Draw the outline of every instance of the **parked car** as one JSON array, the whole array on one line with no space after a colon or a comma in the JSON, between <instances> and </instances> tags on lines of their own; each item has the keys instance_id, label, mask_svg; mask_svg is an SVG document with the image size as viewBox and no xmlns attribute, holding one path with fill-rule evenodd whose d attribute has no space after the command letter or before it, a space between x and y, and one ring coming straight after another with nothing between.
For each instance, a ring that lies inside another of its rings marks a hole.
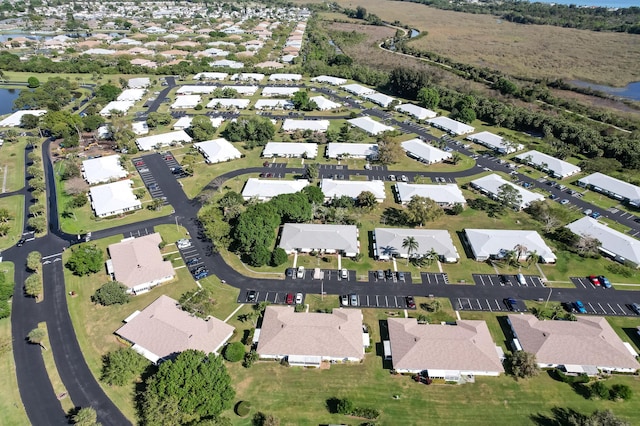
<instances>
[{"instance_id":1,"label":"parked car","mask_svg":"<svg viewBox=\"0 0 640 426\"><path fill-rule=\"evenodd\" d=\"M202 260L198 257L196 257L191 259L186 262L186 265L191 266L196 264L200 262Z\"/></svg>"},{"instance_id":2,"label":"parked car","mask_svg":"<svg viewBox=\"0 0 640 426\"><path fill-rule=\"evenodd\" d=\"M246 296L246 301L249 302L255 302L256 298L256 291L254 290L248 290Z\"/></svg>"},{"instance_id":3,"label":"parked car","mask_svg":"<svg viewBox=\"0 0 640 426\"><path fill-rule=\"evenodd\" d=\"M208 276L208 271L205 270L195 275L195 279L199 280L204 278Z\"/></svg>"},{"instance_id":4,"label":"parked car","mask_svg":"<svg viewBox=\"0 0 640 426\"><path fill-rule=\"evenodd\" d=\"M137 161L133 164L136 166L142 166L144 165L144 161Z\"/></svg>"},{"instance_id":5,"label":"parked car","mask_svg":"<svg viewBox=\"0 0 640 426\"><path fill-rule=\"evenodd\" d=\"M388 178L391 181L396 181L396 179L395 175L389 175Z\"/></svg>"},{"instance_id":6,"label":"parked car","mask_svg":"<svg viewBox=\"0 0 640 426\"><path fill-rule=\"evenodd\" d=\"M384 279L384 272L382 270L378 270L377 272L376 270L376 277L379 281L380 280Z\"/></svg>"},{"instance_id":7,"label":"parked car","mask_svg":"<svg viewBox=\"0 0 640 426\"><path fill-rule=\"evenodd\" d=\"M559 198L557 195L553 194L552 194L548 197L552 200L555 200Z\"/></svg>"},{"instance_id":8,"label":"parked car","mask_svg":"<svg viewBox=\"0 0 640 426\"><path fill-rule=\"evenodd\" d=\"M601 284L599 278L594 275L590 275L592 276L589 276L589 279L594 286L600 286Z\"/></svg>"},{"instance_id":9,"label":"parked car","mask_svg":"<svg viewBox=\"0 0 640 426\"><path fill-rule=\"evenodd\" d=\"M585 314L588 312L581 301L578 300L574 302L574 306L578 313Z\"/></svg>"},{"instance_id":10,"label":"parked car","mask_svg":"<svg viewBox=\"0 0 640 426\"><path fill-rule=\"evenodd\" d=\"M600 275L598 278L603 287L607 288L611 288L612 286L611 282L604 276Z\"/></svg>"},{"instance_id":11,"label":"parked car","mask_svg":"<svg viewBox=\"0 0 640 426\"><path fill-rule=\"evenodd\" d=\"M295 269L293 268L287 268L285 273L287 278L294 278L295 273L294 275Z\"/></svg>"},{"instance_id":12,"label":"parked car","mask_svg":"<svg viewBox=\"0 0 640 426\"><path fill-rule=\"evenodd\" d=\"M508 309L514 312L522 312L525 310L515 298L509 297L510 298L505 298L503 301Z\"/></svg>"},{"instance_id":13,"label":"parked car","mask_svg":"<svg viewBox=\"0 0 640 426\"><path fill-rule=\"evenodd\" d=\"M562 306L567 312L571 313L575 313L576 311L575 307L572 302L564 302L563 301Z\"/></svg>"},{"instance_id":14,"label":"parked car","mask_svg":"<svg viewBox=\"0 0 640 426\"><path fill-rule=\"evenodd\" d=\"M303 294L299 292L297 292L295 298L295 303L298 304L302 304L303 302Z\"/></svg>"},{"instance_id":15,"label":"parked car","mask_svg":"<svg viewBox=\"0 0 640 426\"><path fill-rule=\"evenodd\" d=\"M187 239L181 239L176 242L178 249L182 249L191 247L191 241Z\"/></svg>"},{"instance_id":16,"label":"parked car","mask_svg":"<svg viewBox=\"0 0 640 426\"><path fill-rule=\"evenodd\" d=\"M595 219L599 218L601 215L601 214L597 212L593 212L590 216Z\"/></svg>"},{"instance_id":17,"label":"parked car","mask_svg":"<svg viewBox=\"0 0 640 426\"><path fill-rule=\"evenodd\" d=\"M19 247L23 246L26 241L24 238L22 238L17 242L17 246Z\"/></svg>"},{"instance_id":18,"label":"parked car","mask_svg":"<svg viewBox=\"0 0 640 426\"><path fill-rule=\"evenodd\" d=\"M592 214L594 212L590 209L585 209L583 213L588 216Z\"/></svg>"},{"instance_id":19,"label":"parked car","mask_svg":"<svg viewBox=\"0 0 640 426\"><path fill-rule=\"evenodd\" d=\"M347 269L343 268L341 271L341 278L344 279L348 279L349 276L348 271Z\"/></svg>"},{"instance_id":20,"label":"parked car","mask_svg":"<svg viewBox=\"0 0 640 426\"><path fill-rule=\"evenodd\" d=\"M630 306L631 310L635 312L638 315L640 315L640 304L636 303L632 303Z\"/></svg>"},{"instance_id":21,"label":"parked car","mask_svg":"<svg viewBox=\"0 0 640 426\"><path fill-rule=\"evenodd\" d=\"M349 304L349 300L348 295L342 295L341 294L340 299L341 306L348 306Z\"/></svg>"},{"instance_id":22,"label":"parked car","mask_svg":"<svg viewBox=\"0 0 640 426\"><path fill-rule=\"evenodd\" d=\"M265 161L264 163L263 161L263 166L266 167L270 166L270 162L269 161Z\"/></svg>"},{"instance_id":23,"label":"parked car","mask_svg":"<svg viewBox=\"0 0 640 426\"><path fill-rule=\"evenodd\" d=\"M565 205L570 203L571 202L567 199L562 199L560 202L560 204Z\"/></svg>"},{"instance_id":24,"label":"parked car","mask_svg":"<svg viewBox=\"0 0 640 426\"><path fill-rule=\"evenodd\" d=\"M292 305L294 302L294 297L293 293L287 293L286 296L286 304L288 305Z\"/></svg>"},{"instance_id":25,"label":"parked car","mask_svg":"<svg viewBox=\"0 0 640 426\"><path fill-rule=\"evenodd\" d=\"M414 299L412 296L407 296L406 299L407 306L411 309L413 309L416 307Z\"/></svg>"},{"instance_id":26,"label":"parked car","mask_svg":"<svg viewBox=\"0 0 640 426\"><path fill-rule=\"evenodd\" d=\"M297 272L297 278L300 279L304 278L305 272L305 268L303 266L299 266Z\"/></svg>"},{"instance_id":27,"label":"parked car","mask_svg":"<svg viewBox=\"0 0 640 426\"><path fill-rule=\"evenodd\" d=\"M404 283L405 279L405 273L403 272L397 272L397 278L399 281L403 281Z\"/></svg>"},{"instance_id":28,"label":"parked car","mask_svg":"<svg viewBox=\"0 0 640 426\"><path fill-rule=\"evenodd\" d=\"M351 294L349 297L351 306L359 306L359 298L357 294Z\"/></svg>"},{"instance_id":29,"label":"parked car","mask_svg":"<svg viewBox=\"0 0 640 426\"><path fill-rule=\"evenodd\" d=\"M385 278L389 279L393 278L393 271L391 269L387 269L385 272Z\"/></svg>"},{"instance_id":30,"label":"parked car","mask_svg":"<svg viewBox=\"0 0 640 426\"><path fill-rule=\"evenodd\" d=\"M405 175L401 175L400 180L403 182L408 182L408 177Z\"/></svg>"}]
</instances>

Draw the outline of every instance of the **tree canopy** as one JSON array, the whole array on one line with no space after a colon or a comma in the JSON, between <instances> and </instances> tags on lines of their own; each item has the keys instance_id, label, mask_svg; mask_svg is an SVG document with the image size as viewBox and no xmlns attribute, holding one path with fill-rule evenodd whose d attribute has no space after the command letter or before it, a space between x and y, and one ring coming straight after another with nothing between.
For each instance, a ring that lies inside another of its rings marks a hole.
<instances>
[{"instance_id":1,"label":"tree canopy","mask_svg":"<svg viewBox=\"0 0 640 426\"><path fill-rule=\"evenodd\" d=\"M117 304L124 304L129 302L129 297L126 292L127 287L117 281L109 281L96 290L96 291L92 297L92 302L107 306Z\"/></svg>"},{"instance_id":2,"label":"tree canopy","mask_svg":"<svg viewBox=\"0 0 640 426\"><path fill-rule=\"evenodd\" d=\"M444 214L443 210L433 199L414 195L408 203L405 210L405 216L407 221L411 224L423 226L422 225L427 222L432 221L440 217Z\"/></svg>"},{"instance_id":3,"label":"tree canopy","mask_svg":"<svg viewBox=\"0 0 640 426\"><path fill-rule=\"evenodd\" d=\"M70 269L75 275L83 276L100 271L103 267L104 259L102 251L95 244L88 245L84 244L72 249L72 254L65 266Z\"/></svg>"}]
</instances>

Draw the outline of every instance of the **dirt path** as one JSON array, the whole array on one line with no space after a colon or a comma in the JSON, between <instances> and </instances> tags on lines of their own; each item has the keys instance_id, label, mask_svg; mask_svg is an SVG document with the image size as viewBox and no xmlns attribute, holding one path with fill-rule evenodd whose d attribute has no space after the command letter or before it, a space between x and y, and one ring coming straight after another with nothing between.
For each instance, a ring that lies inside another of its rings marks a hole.
<instances>
[{"instance_id":1,"label":"dirt path","mask_svg":"<svg viewBox=\"0 0 640 426\"><path fill-rule=\"evenodd\" d=\"M2 189L2 193L5 193L6 191L6 183L8 170L8 166L5 166L4 169L3 178Z\"/></svg>"}]
</instances>

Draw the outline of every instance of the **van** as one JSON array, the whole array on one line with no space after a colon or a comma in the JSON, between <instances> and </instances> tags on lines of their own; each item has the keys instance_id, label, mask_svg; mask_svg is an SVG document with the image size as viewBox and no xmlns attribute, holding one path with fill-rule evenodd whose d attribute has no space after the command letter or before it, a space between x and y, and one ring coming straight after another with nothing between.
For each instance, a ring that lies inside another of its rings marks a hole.
<instances>
[{"instance_id":1,"label":"van","mask_svg":"<svg viewBox=\"0 0 640 426\"><path fill-rule=\"evenodd\" d=\"M526 285L527 283L523 274L522 273L518 273L517 276L518 283L522 285Z\"/></svg>"}]
</instances>

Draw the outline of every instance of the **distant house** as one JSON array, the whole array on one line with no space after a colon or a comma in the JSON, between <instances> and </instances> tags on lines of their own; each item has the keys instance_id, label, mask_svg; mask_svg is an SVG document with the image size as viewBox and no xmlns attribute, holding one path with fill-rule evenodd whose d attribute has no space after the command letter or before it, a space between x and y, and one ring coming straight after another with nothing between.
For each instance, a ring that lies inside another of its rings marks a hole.
<instances>
[{"instance_id":1,"label":"distant house","mask_svg":"<svg viewBox=\"0 0 640 426\"><path fill-rule=\"evenodd\" d=\"M359 84L348 84L346 85L340 86L342 89L350 93L354 94L358 96L362 96L376 92L375 90L361 85Z\"/></svg>"},{"instance_id":2,"label":"distant house","mask_svg":"<svg viewBox=\"0 0 640 426\"><path fill-rule=\"evenodd\" d=\"M373 247L376 258L380 260L389 260L393 257L407 258L409 255L407 249L402 245L406 238L413 237L418 244L418 249L410 255L413 257L421 256L433 250L439 255L440 260L449 263L454 263L458 261L460 257L448 231L444 230L422 229L394 228L376 228L374 231L374 242Z\"/></svg>"},{"instance_id":3,"label":"distant house","mask_svg":"<svg viewBox=\"0 0 640 426\"><path fill-rule=\"evenodd\" d=\"M284 73L284 74L275 73L269 76L269 81L299 81L303 78L301 74L288 74Z\"/></svg>"},{"instance_id":4,"label":"distant house","mask_svg":"<svg viewBox=\"0 0 640 426\"><path fill-rule=\"evenodd\" d=\"M466 139L472 142L480 144L497 152L503 154L509 154L520 150L524 148L524 146L520 144L509 142L502 137L486 131L485 131L467 136Z\"/></svg>"},{"instance_id":5,"label":"distant house","mask_svg":"<svg viewBox=\"0 0 640 426\"><path fill-rule=\"evenodd\" d=\"M380 180L370 181L350 181L344 180L322 179L320 185L321 188L325 196L325 200L329 201L334 198L338 198L343 196L347 196L355 199L364 191L368 191L373 194L377 202L383 202L386 197L384 182Z\"/></svg>"},{"instance_id":6,"label":"distant house","mask_svg":"<svg viewBox=\"0 0 640 426\"><path fill-rule=\"evenodd\" d=\"M325 132L329 129L330 121L328 120L303 120L285 119L282 125L282 132L292 132L298 130L310 130L314 132Z\"/></svg>"},{"instance_id":7,"label":"distant house","mask_svg":"<svg viewBox=\"0 0 640 426\"><path fill-rule=\"evenodd\" d=\"M437 113L428 109L417 106L413 104L403 104L396 106L396 110L410 115L419 120L423 120L433 118L437 116Z\"/></svg>"},{"instance_id":8,"label":"distant house","mask_svg":"<svg viewBox=\"0 0 640 426\"><path fill-rule=\"evenodd\" d=\"M476 261L485 261L489 259L501 259L505 258L509 251L516 251L516 247L520 247L524 250L519 254L519 261L525 261L529 256L534 254L538 256L540 261L544 263L556 263L556 257L552 250L544 241L537 231L528 230L484 229L464 229L465 242L472 253Z\"/></svg>"},{"instance_id":9,"label":"distant house","mask_svg":"<svg viewBox=\"0 0 640 426\"><path fill-rule=\"evenodd\" d=\"M339 103L334 102L322 96L314 96L316 97L312 97L308 100L315 103L317 107L320 111L332 110L333 109L340 108L342 105Z\"/></svg>"},{"instance_id":10,"label":"distant house","mask_svg":"<svg viewBox=\"0 0 640 426\"><path fill-rule=\"evenodd\" d=\"M128 88L133 89L145 89L150 86L151 82L150 83L150 78L146 77L142 77L140 78L133 78L128 80Z\"/></svg>"},{"instance_id":11,"label":"distant house","mask_svg":"<svg viewBox=\"0 0 640 426\"><path fill-rule=\"evenodd\" d=\"M554 178L565 178L581 172L581 168L570 163L540 152L533 150L515 156L516 159L521 162L537 168L551 174Z\"/></svg>"},{"instance_id":12,"label":"distant house","mask_svg":"<svg viewBox=\"0 0 640 426\"><path fill-rule=\"evenodd\" d=\"M270 97L279 96L284 97L288 97L294 94L301 89L297 87L283 87L279 86L271 87L273 86L268 86L263 88L262 93L263 96Z\"/></svg>"},{"instance_id":13,"label":"distant house","mask_svg":"<svg viewBox=\"0 0 640 426\"><path fill-rule=\"evenodd\" d=\"M326 154L327 158L357 158L374 160L378 158L378 144L354 143L327 143Z\"/></svg>"},{"instance_id":14,"label":"distant house","mask_svg":"<svg viewBox=\"0 0 640 426\"><path fill-rule=\"evenodd\" d=\"M455 184L433 185L435 184L413 184L398 182L394 187L397 198L400 203L406 205L415 196L429 198L433 200L442 207L451 207L457 203L463 205L467 203L459 187Z\"/></svg>"},{"instance_id":15,"label":"distant house","mask_svg":"<svg viewBox=\"0 0 640 426\"><path fill-rule=\"evenodd\" d=\"M379 122L374 120L367 116L368 117L360 117L352 119L347 120L348 123L352 125L361 129L370 135L375 136L379 134L387 131L391 131L395 130L393 127L385 125Z\"/></svg>"},{"instance_id":16,"label":"distant house","mask_svg":"<svg viewBox=\"0 0 640 426\"><path fill-rule=\"evenodd\" d=\"M173 279L176 274L170 261L165 261L159 247L163 239L158 232L135 238L127 238L118 243L109 245L108 250L110 258L107 262L107 269L114 279L122 283L128 288L127 293L141 294L160 284Z\"/></svg>"},{"instance_id":17,"label":"distant house","mask_svg":"<svg viewBox=\"0 0 640 426\"><path fill-rule=\"evenodd\" d=\"M117 101L131 101L135 102L141 100L143 97L146 91L145 89L126 89L117 97Z\"/></svg>"},{"instance_id":18,"label":"distant house","mask_svg":"<svg viewBox=\"0 0 640 426\"><path fill-rule=\"evenodd\" d=\"M266 109L289 109L287 110L293 109L294 105L293 102L287 99L258 99L254 105L254 108L259 110Z\"/></svg>"},{"instance_id":19,"label":"distant house","mask_svg":"<svg viewBox=\"0 0 640 426\"><path fill-rule=\"evenodd\" d=\"M250 99L241 99L219 98L214 98L205 107L215 109L222 108L231 108L244 109L248 107L250 103Z\"/></svg>"},{"instance_id":20,"label":"distant house","mask_svg":"<svg viewBox=\"0 0 640 426\"><path fill-rule=\"evenodd\" d=\"M116 111L125 114L134 106L135 102L131 101L110 101L106 106L102 108L99 114L104 117L110 117L114 111Z\"/></svg>"},{"instance_id":21,"label":"distant house","mask_svg":"<svg viewBox=\"0 0 640 426\"><path fill-rule=\"evenodd\" d=\"M500 189L504 184L516 189L521 196L521 201L520 205L515 207L523 209L529 206L532 202L545 200L543 195L527 190L519 186L515 185L496 174L491 174L471 181L471 186L476 189L494 199L496 199L500 191Z\"/></svg>"},{"instance_id":22,"label":"distant house","mask_svg":"<svg viewBox=\"0 0 640 426\"><path fill-rule=\"evenodd\" d=\"M131 211L137 210L141 208L141 203L134 194L132 188L133 184L133 180L122 180L117 182L91 187L89 191L89 195L91 200L91 204L96 216L102 218L122 214Z\"/></svg>"},{"instance_id":23,"label":"distant house","mask_svg":"<svg viewBox=\"0 0 640 426\"><path fill-rule=\"evenodd\" d=\"M177 96L175 102L171 106L172 109L192 109L196 107L200 103L201 99L201 95L180 95L182 96Z\"/></svg>"},{"instance_id":24,"label":"distant house","mask_svg":"<svg viewBox=\"0 0 640 426\"><path fill-rule=\"evenodd\" d=\"M177 95L193 95L212 94L218 87L211 85L212 86L206 85L186 85L179 88L176 92Z\"/></svg>"},{"instance_id":25,"label":"distant house","mask_svg":"<svg viewBox=\"0 0 640 426\"><path fill-rule=\"evenodd\" d=\"M136 144L141 151L145 151L154 149L158 146L162 147L180 143L187 143L192 141L191 137L183 130L179 130L177 131L171 132L149 136L136 139Z\"/></svg>"},{"instance_id":26,"label":"distant house","mask_svg":"<svg viewBox=\"0 0 640 426\"><path fill-rule=\"evenodd\" d=\"M635 207L640 207L640 187L618 179L609 176L602 173L597 172L582 178L577 181L578 185L606 195L617 200L619 200L629 204Z\"/></svg>"},{"instance_id":27,"label":"distant house","mask_svg":"<svg viewBox=\"0 0 640 426\"><path fill-rule=\"evenodd\" d=\"M288 223L283 225L280 237L279 247L283 248L287 253L292 254L296 252L308 253L314 251L321 253L338 253L348 257L355 257L359 252L358 228L354 225L307 224Z\"/></svg>"},{"instance_id":28,"label":"distant house","mask_svg":"<svg viewBox=\"0 0 640 426\"><path fill-rule=\"evenodd\" d=\"M455 120L442 116L426 120L432 126L438 128L456 136L472 133L474 131L474 127L465 124Z\"/></svg>"},{"instance_id":29,"label":"distant house","mask_svg":"<svg viewBox=\"0 0 640 426\"><path fill-rule=\"evenodd\" d=\"M323 75L312 78L311 81L323 83L327 83L333 85L340 85L345 84L347 80L343 78L336 77L330 76Z\"/></svg>"},{"instance_id":30,"label":"distant house","mask_svg":"<svg viewBox=\"0 0 640 426\"><path fill-rule=\"evenodd\" d=\"M228 77L228 73L216 72L201 72L203 73L198 73L193 76L193 79L197 81L206 80L224 80Z\"/></svg>"},{"instance_id":31,"label":"distant house","mask_svg":"<svg viewBox=\"0 0 640 426\"><path fill-rule=\"evenodd\" d=\"M451 159L452 155L448 152L442 150L428 144L419 139L415 138L401 143L402 149L406 152L408 156L416 159L426 164L432 164L441 162L446 160Z\"/></svg>"},{"instance_id":32,"label":"distant house","mask_svg":"<svg viewBox=\"0 0 640 426\"><path fill-rule=\"evenodd\" d=\"M396 100L395 98L378 92L374 92L372 93L366 94L361 97L372 102L384 108L388 107L392 102Z\"/></svg>"},{"instance_id":33,"label":"distant house","mask_svg":"<svg viewBox=\"0 0 640 426\"><path fill-rule=\"evenodd\" d=\"M278 195L296 193L300 191L305 187L309 185L309 181L304 179L292 180L276 180L249 178L246 183L242 191L242 195L245 200L256 199L262 201L267 201Z\"/></svg>"},{"instance_id":34,"label":"distant house","mask_svg":"<svg viewBox=\"0 0 640 426\"><path fill-rule=\"evenodd\" d=\"M195 143L194 146L202 153L205 158L205 161L210 164L222 162L240 158L242 157L241 152L227 140L223 138L218 138L218 139Z\"/></svg>"},{"instance_id":35,"label":"distant house","mask_svg":"<svg viewBox=\"0 0 640 426\"><path fill-rule=\"evenodd\" d=\"M125 324L114 333L133 344L132 349L139 353L153 363L158 364L165 360L172 359L180 353L189 349L200 350L206 353L213 353L218 354L221 348L233 334L234 328L219 319L212 317L205 319L199 318L181 309L177 301L165 295L161 296L141 311L136 311L124 320Z\"/></svg>"},{"instance_id":36,"label":"distant house","mask_svg":"<svg viewBox=\"0 0 640 426\"><path fill-rule=\"evenodd\" d=\"M365 341L362 322L363 318L362 312L357 309L334 309L332 313L300 312L295 312L293 306L266 306L261 328L256 330L254 340L257 344L257 352L262 359L286 359L291 366L319 367L323 361L338 362L360 362L364 357ZM366 336L367 345L368 347L368 336Z\"/></svg>"},{"instance_id":37,"label":"distant house","mask_svg":"<svg viewBox=\"0 0 640 426\"><path fill-rule=\"evenodd\" d=\"M275 142L268 142L265 146L262 155L265 158L281 157L288 158L316 158L318 154L318 145L313 143Z\"/></svg>"},{"instance_id":38,"label":"distant house","mask_svg":"<svg viewBox=\"0 0 640 426\"><path fill-rule=\"evenodd\" d=\"M634 373L639 369L640 365L636 359L638 355L629 344L622 341L604 317L588 316L576 316L576 321L558 321L548 320L540 321L535 316L528 314L519 315L508 315L508 322L511 328L514 339L513 346L535 355L539 366L543 368L560 367L571 373L585 373L593 376L602 371L607 373L614 372Z\"/></svg>"},{"instance_id":39,"label":"distant house","mask_svg":"<svg viewBox=\"0 0 640 426\"><path fill-rule=\"evenodd\" d=\"M590 217L584 217L565 226L574 233L581 236L595 238L600 242L599 250L604 254L621 263L631 262L640 268L640 240L621 232L611 228L605 224L598 221Z\"/></svg>"},{"instance_id":40,"label":"distant house","mask_svg":"<svg viewBox=\"0 0 640 426\"><path fill-rule=\"evenodd\" d=\"M116 180L124 178L129 174L121 165L119 155L111 155L109 156L102 157L86 160L84 160L82 164L82 174L86 181L91 185L108 182L112 180Z\"/></svg>"},{"instance_id":41,"label":"distant house","mask_svg":"<svg viewBox=\"0 0 640 426\"><path fill-rule=\"evenodd\" d=\"M19 127L23 116L27 115L31 115L39 117L47 113L47 110L21 110L15 112L1 121L0 122L0 127Z\"/></svg>"},{"instance_id":42,"label":"distant house","mask_svg":"<svg viewBox=\"0 0 640 426\"><path fill-rule=\"evenodd\" d=\"M443 379L447 381L462 382L469 376L498 376L504 372L501 359L504 355L494 342L485 321L471 320L459 320L454 324L419 324L415 318L387 318L390 353L385 355L391 358L394 371L401 373L425 373L431 379Z\"/></svg>"}]
</instances>

